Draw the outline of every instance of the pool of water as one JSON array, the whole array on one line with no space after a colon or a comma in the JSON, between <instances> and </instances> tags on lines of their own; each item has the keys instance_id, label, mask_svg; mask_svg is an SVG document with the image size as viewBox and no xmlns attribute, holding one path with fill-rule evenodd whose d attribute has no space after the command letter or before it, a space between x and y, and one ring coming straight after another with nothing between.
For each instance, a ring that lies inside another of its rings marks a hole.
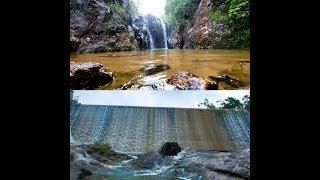
<instances>
[{"instance_id":1,"label":"pool of water","mask_svg":"<svg viewBox=\"0 0 320 180\"><path fill-rule=\"evenodd\" d=\"M117 89L121 87L126 83L133 81L137 82L146 76L139 70L143 67L146 67L150 65L165 64L169 65L171 67L166 71L152 75L152 77L157 77L161 79L165 78L169 78L180 71L187 71L192 73L199 77L208 78L208 76L214 76L226 74L228 70L242 62L247 62L249 65L250 59L249 51L243 50L175 50L171 49L169 50L160 49L155 50L120 52L113 52L89 54L79 54L71 55L70 61L75 62L94 62L99 63L110 69L114 74L114 81L109 85L100 87L99 89ZM237 72L230 75L235 78L239 78L247 84L250 84L249 75L249 70L246 72Z\"/></svg>"}]
</instances>

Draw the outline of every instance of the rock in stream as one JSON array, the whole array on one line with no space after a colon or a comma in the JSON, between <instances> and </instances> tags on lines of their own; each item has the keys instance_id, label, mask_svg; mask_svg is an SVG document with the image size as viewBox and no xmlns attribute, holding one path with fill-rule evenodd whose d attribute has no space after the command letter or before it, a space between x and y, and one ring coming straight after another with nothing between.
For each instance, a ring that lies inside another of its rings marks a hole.
<instances>
[{"instance_id":1,"label":"rock in stream","mask_svg":"<svg viewBox=\"0 0 320 180\"><path fill-rule=\"evenodd\" d=\"M113 79L113 75L111 71L100 64L91 62L85 63L75 63L71 62L70 65L70 78L69 80L70 88L74 90L91 89L89 90L95 89L100 86L109 84Z\"/></svg>"}]
</instances>

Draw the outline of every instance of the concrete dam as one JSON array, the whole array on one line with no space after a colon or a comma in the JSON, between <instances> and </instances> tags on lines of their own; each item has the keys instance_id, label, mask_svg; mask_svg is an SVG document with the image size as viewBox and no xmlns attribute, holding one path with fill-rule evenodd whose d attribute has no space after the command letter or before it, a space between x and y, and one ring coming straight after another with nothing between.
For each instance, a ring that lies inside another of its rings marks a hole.
<instances>
[{"instance_id":1,"label":"concrete dam","mask_svg":"<svg viewBox=\"0 0 320 180\"><path fill-rule=\"evenodd\" d=\"M244 110L226 110L204 109L174 108L151 107L115 106L99 105L82 105L72 108L70 118L71 128L71 134L73 141L81 143L92 143L97 141L109 143L113 149L119 152L130 153L141 153L149 151L157 150L166 142L171 141L178 142L182 148L191 148L209 150L224 150L229 151L245 149L250 147L250 115L248 111Z\"/></svg>"}]
</instances>

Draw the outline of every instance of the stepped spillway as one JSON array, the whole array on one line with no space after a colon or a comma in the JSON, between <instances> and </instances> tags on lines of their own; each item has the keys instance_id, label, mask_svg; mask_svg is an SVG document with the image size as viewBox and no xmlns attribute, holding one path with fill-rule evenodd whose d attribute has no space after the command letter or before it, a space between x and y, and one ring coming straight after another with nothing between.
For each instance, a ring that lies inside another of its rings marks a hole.
<instances>
[{"instance_id":1,"label":"stepped spillway","mask_svg":"<svg viewBox=\"0 0 320 180\"><path fill-rule=\"evenodd\" d=\"M140 153L159 149L163 143L170 141L178 142L182 148L192 148L210 150L225 150L229 151L249 148L250 140L250 116L248 111L244 110L224 110L202 109L173 108L151 107L114 106L98 105L81 105L71 110L71 134L74 141L82 143L92 143L98 141L109 143L113 149L119 152L132 153Z\"/></svg>"}]
</instances>

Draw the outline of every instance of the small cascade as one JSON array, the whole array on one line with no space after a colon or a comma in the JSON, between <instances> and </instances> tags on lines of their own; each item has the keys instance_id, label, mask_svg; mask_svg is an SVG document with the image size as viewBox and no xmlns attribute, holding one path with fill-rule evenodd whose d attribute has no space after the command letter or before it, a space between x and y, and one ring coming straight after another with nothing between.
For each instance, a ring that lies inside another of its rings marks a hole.
<instances>
[{"instance_id":1,"label":"small cascade","mask_svg":"<svg viewBox=\"0 0 320 180\"><path fill-rule=\"evenodd\" d=\"M150 31L146 25L147 22L144 16L143 18L143 25L146 29L149 36L150 45L150 49L153 50L154 50L154 45L152 36L150 32Z\"/></svg>"},{"instance_id":2,"label":"small cascade","mask_svg":"<svg viewBox=\"0 0 320 180\"><path fill-rule=\"evenodd\" d=\"M163 48L168 49L167 41L167 37L165 24L161 18L160 20L162 27L163 35L164 39L163 39L165 47Z\"/></svg>"},{"instance_id":3,"label":"small cascade","mask_svg":"<svg viewBox=\"0 0 320 180\"><path fill-rule=\"evenodd\" d=\"M162 108L148 107L111 106L97 105L80 105L71 116L71 121L75 123L71 125L73 141L86 144L98 141L108 142L114 150L125 153L140 153L159 149L163 143L170 141L178 142L182 148L193 148L211 150L239 150L250 147L250 117L248 111L244 110L223 110L201 109Z\"/></svg>"}]
</instances>

